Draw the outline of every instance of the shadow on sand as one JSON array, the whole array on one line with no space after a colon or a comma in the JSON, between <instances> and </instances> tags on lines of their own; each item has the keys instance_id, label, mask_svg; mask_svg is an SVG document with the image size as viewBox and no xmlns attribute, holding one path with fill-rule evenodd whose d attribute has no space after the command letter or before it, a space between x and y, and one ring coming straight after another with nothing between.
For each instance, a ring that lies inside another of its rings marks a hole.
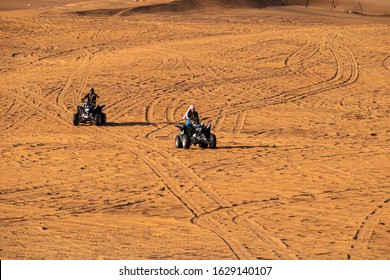
<instances>
[{"instance_id":1,"label":"shadow on sand","mask_svg":"<svg viewBox=\"0 0 390 280\"><path fill-rule=\"evenodd\" d=\"M103 126L118 127L136 126L156 126L152 123L146 122L108 122Z\"/></svg>"},{"instance_id":2,"label":"shadow on sand","mask_svg":"<svg viewBox=\"0 0 390 280\"><path fill-rule=\"evenodd\" d=\"M253 146L249 145L242 145L238 146L217 146L216 149L224 149L228 150L233 149L250 149L261 148L268 149L273 148L277 148L277 146L275 145L257 145Z\"/></svg>"}]
</instances>

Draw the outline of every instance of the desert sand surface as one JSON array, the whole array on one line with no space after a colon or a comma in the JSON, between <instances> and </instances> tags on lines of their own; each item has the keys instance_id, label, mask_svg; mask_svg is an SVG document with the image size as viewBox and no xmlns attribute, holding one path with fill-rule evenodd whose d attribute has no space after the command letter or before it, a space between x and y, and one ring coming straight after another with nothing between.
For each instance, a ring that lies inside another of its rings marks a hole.
<instances>
[{"instance_id":1,"label":"desert sand surface","mask_svg":"<svg viewBox=\"0 0 390 280\"><path fill-rule=\"evenodd\" d=\"M337 259L390 259L390 174L389 170L390 140L390 18L385 16L368 16L314 7L292 6L306 1L186 1L86 1L52 1L50 6L19 10L29 1L17 1L19 6L4 8L0 13L0 149L1 153L0 210L0 259ZM190 104L195 104L204 124L210 124L217 137L217 149L176 149L174 140L179 131L176 127ZM73 126L72 117L81 98L92 85L100 96L99 104L106 104L107 124L102 126L83 124Z\"/></svg>"}]
</instances>

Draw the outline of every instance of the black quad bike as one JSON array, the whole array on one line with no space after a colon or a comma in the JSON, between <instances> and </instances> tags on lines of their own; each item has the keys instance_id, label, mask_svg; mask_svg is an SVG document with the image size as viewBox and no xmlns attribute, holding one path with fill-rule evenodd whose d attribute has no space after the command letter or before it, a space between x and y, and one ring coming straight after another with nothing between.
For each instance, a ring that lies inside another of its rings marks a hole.
<instances>
[{"instance_id":1,"label":"black quad bike","mask_svg":"<svg viewBox=\"0 0 390 280\"><path fill-rule=\"evenodd\" d=\"M101 105L97 105L94 109L91 104L85 103L81 104L83 105L78 105L77 108L77 113L73 115L73 123L76 127L79 123L85 123L89 122L99 126L106 123L106 114L102 112L103 109L105 105L99 106Z\"/></svg>"},{"instance_id":2,"label":"black quad bike","mask_svg":"<svg viewBox=\"0 0 390 280\"><path fill-rule=\"evenodd\" d=\"M210 132L211 130L211 125L204 126L203 124L198 124L187 122L187 125L179 126L181 125L175 125L181 130L181 134L176 136L175 141L176 148L183 148L188 149L192 145L198 145L202 148L206 148L208 147L212 149L216 149L217 140L216 136Z\"/></svg>"}]
</instances>

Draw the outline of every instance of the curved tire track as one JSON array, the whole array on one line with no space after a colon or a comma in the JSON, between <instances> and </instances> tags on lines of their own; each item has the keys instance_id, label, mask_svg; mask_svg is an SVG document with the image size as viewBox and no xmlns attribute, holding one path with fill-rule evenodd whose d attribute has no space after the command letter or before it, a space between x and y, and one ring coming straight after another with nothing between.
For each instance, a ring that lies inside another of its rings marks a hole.
<instances>
[{"instance_id":1,"label":"curved tire track","mask_svg":"<svg viewBox=\"0 0 390 280\"><path fill-rule=\"evenodd\" d=\"M385 215L385 213L389 214L388 206L390 199L388 199L383 202L379 204L371 211L367 214L356 231L353 237L353 243L351 246L351 252L347 255L347 259L362 259L366 258L361 254L368 250L368 245L373 235L374 229L378 226L380 218Z\"/></svg>"}]
</instances>

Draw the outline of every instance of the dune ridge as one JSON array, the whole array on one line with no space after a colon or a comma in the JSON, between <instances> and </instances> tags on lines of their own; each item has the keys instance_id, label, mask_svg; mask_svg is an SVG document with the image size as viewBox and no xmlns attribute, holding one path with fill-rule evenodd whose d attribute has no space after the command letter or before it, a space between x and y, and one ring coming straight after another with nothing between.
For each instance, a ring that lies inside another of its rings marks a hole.
<instances>
[{"instance_id":1,"label":"dune ridge","mask_svg":"<svg viewBox=\"0 0 390 280\"><path fill-rule=\"evenodd\" d=\"M187 11L187 10L203 8L203 9L216 7L219 8L234 8L241 7L260 8L264 8L268 6L277 6L300 5L304 5L305 0L178 0L168 3L154 5L144 6L137 7L132 9L131 12L148 12L171 11Z\"/></svg>"},{"instance_id":2,"label":"dune ridge","mask_svg":"<svg viewBox=\"0 0 390 280\"><path fill-rule=\"evenodd\" d=\"M377 1L361 0L363 1L355 0L177 0L169 3L142 6L131 9L131 12L149 12L172 11L186 11L191 9L216 7L227 8L247 7L256 8L263 8L271 6L300 6L325 8L334 11L350 12L371 15L390 15L390 1Z\"/></svg>"},{"instance_id":3,"label":"dune ridge","mask_svg":"<svg viewBox=\"0 0 390 280\"><path fill-rule=\"evenodd\" d=\"M259 8L287 6L303 6L307 8L323 9L331 11L354 13L365 15L390 15L390 1L350 0L171 0L141 0L137 1L115 0L86 0L82 1L78 0L39 0L35 1L25 0L18 0L12 1L6 0L0 2L0 11L26 9L31 10L41 8L48 9L65 7L74 11L78 14L85 15L99 15L103 16L122 15L131 15L135 13L177 12L183 12L198 9L239 8Z\"/></svg>"},{"instance_id":4,"label":"dune ridge","mask_svg":"<svg viewBox=\"0 0 390 280\"><path fill-rule=\"evenodd\" d=\"M306 0L177 0L167 3L162 3L142 5L135 7L112 9L99 9L87 11L79 11L78 14L89 15L87 14L100 15L131 15L135 13L147 13L170 12L182 12L199 9L233 8L264 8L270 6L293 6L291 5L301 6L306 5Z\"/></svg>"},{"instance_id":5,"label":"dune ridge","mask_svg":"<svg viewBox=\"0 0 390 280\"><path fill-rule=\"evenodd\" d=\"M199 9L213 9L236 8L261 8L287 6L303 6L309 8L317 8L341 12L356 13L366 15L390 15L390 2L385 4L385 1L373 3L367 0L360 1L356 0L176 0L169 2L154 3L144 2L137 2L137 6L133 6L117 8L102 8L85 11L77 11L78 14L87 15L109 15L107 16L118 15L127 16L136 13L180 12L184 12Z\"/></svg>"}]
</instances>

